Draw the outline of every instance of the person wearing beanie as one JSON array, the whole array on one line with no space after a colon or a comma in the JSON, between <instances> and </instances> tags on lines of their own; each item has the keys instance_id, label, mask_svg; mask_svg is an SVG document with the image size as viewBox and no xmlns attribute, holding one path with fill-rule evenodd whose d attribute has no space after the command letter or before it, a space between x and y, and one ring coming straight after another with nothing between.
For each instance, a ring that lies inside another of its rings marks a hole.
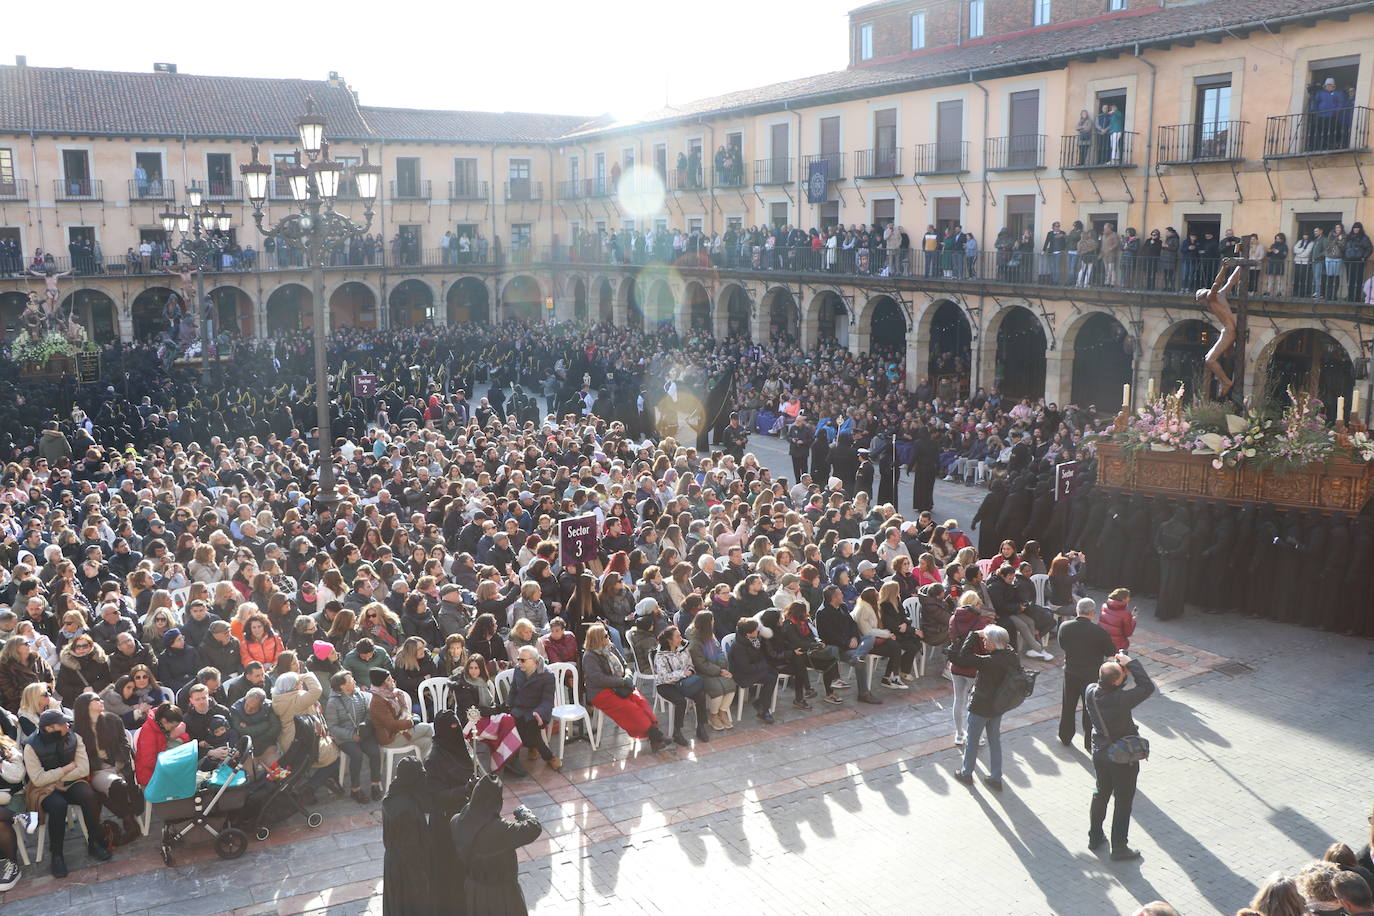
<instances>
[{"instance_id":1,"label":"person wearing beanie","mask_svg":"<svg viewBox=\"0 0 1374 916\"><path fill-rule=\"evenodd\" d=\"M1076 606L1077 615L1059 624L1057 638L1065 656L1063 695L1058 734L1061 744L1068 746L1074 739L1076 711L1087 686L1097 680L1100 667L1104 661L1114 655L1117 649L1110 634L1096 621L1097 605L1093 598L1078 599ZM1092 725L1091 719L1085 706L1082 715L1085 750L1091 751Z\"/></svg>"},{"instance_id":2,"label":"person wearing beanie","mask_svg":"<svg viewBox=\"0 0 1374 916\"><path fill-rule=\"evenodd\" d=\"M305 666L308 670L316 674L322 685L324 700L330 696L333 675L343 670L342 662L337 650L331 642L324 640L315 640L311 645L310 651L306 659Z\"/></svg>"},{"instance_id":3,"label":"person wearing beanie","mask_svg":"<svg viewBox=\"0 0 1374 916\"><path fill-rule=\"evenodd\" d=\"M198 651L194 648L187 647L185 637L180 629L173 627L162 634L163 650L158 658L157 680L162 686L167 687L175 692L193 681L202 664Z\"/></svg>"},{"instance_id":4,"label":"person wearing beanie","mask_svg":"<svg viewBox=\"0 0 1374 916\"><path fill-rule=\"evenodd\" d=\"M373 668L368 671L371 697L369 708L370 717L378 744L384 748L396 748L414 745L422 758L427 757L431 749L433 737L433 725L417 720L412 714L412 700L404 690L397 688L392 671L380 668Z\"/></svg>"},{"instance_id":5,"label":"person wearing beanie","mask_svg":"<svg viewBox=\"0 0 1374 916\"><path fill-rule=\"evenodd\" d=\"M71 720L60 710L47 710L39 716L38 729L24 743L24 764L29 784L27 801L32 811L40 808L46 814L51 870L53 878L63 878L68 874L63 851L69 806L79 806L89 838L88 852L97 861L108 861L112 855L101 839L100 822L101 801L88 780L90 773L88 752L82 739L71 728Z\"/></svg>"},{"instance_id":6,"label":"person wearing beanie","mask_svg":"<svg viewBox=\"0 0 1374 916\"><path fill-rule=\"evenodd\" d=\"M198 765L198 769L207 772L213 772L224 762L224 758L208 752L213 751L230 749L233 739L233 734L230 727L229 720L226 716L217 714L209 717L206 723L206 737L201 740L204 752Z\"/></svg>"},{"instance_id":7,"label":"person wearing beanie","mask_svg":"<svg viewBox=\"0 0 1374 916\"><path fill-rule=\"evenodd\" d=\"M244 667L242 659L240 641L233 636L230 624L222 620L215 620L209 626L205 636L198 646L198 651L204 664L215 667L226 679L241 672Z\"/></svg>"},{"instance_id":8,"label":"person wearing beanie","mask_svg":"<svg viewBox=\"0 0 1374 916\"><path fill-rule=\"evenodd\" d=\"M308 670L301 674L291 671L280 673L273 686L272 708L280 724L277 746L284 752L291 747L296 735L296 717L300 715L315 717L320 716L319 701L324 691L316 675ZM303 801L307 804L313 804L315 800L313 790L331 782L331 772L337 763L339 752L338 746L330 736L320 740L317 758ZM336 783L329 788L343 791Z\"/></svg>"}]
</instances>

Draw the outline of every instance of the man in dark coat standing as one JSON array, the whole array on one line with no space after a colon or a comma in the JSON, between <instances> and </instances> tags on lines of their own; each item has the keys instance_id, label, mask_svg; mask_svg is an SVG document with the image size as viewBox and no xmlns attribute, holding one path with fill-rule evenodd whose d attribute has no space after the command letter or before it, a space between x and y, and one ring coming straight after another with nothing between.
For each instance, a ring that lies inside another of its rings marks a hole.
<instances>
[{"instance_id":1,"label":"man in dark coat standing","mask_svg":"<svg viewBox=\"0 0 1374 916\"><path fill-rule=\"evenodd\" d=\"M858 493L865 493L871 497L873 490L875 467L870 458L869 449L857 449L858 463L855 470L854 485L852 495L857 496Z\"/></svg>"},{"instance_id":2,"label":"man in dark coat standing","mask_svg":"<svg viewBox=\"0 0 1374 916\"><path fill-rule=\"evenodd\" d=\"M846 494L854 493L855 479L859 463L858 451L854 448L851 433L845 432L838 435L834 445L830 451L831 473L840 480L842 488Z\"/></svg>"},{"instance_id":3,"label":"man in dark coat standing","mask_svg":"<svg viewBox=\"0 0 1374 916\"><path fill-rule=\"evenodd\" d=\"M789 455L791 459L794 473L794 481L800 481L801 477L807 472L807 464L815 434L806 419L805 414L799 414L796 421L789 429L787 435L789 446Z\"/></svg>"},{"instance_id":4,"label":"man in dark coat standing","mask_svg":"<svg viewBox=\"0 0 1374 916\"><path fill-rule=\"evenodd\" d=\"M729 422L717 442L724 447L726 452L734 457L737 461L741 461L748 444L749 432L741 423L737 413L731 413Z\"/></svg>"},{"instance_id":5,"label":"man in dark coat standing","mask_svg":"<svg viewBox=\"0 0 1374 916\"><path fill-rule=\"evenodd\" d=\"M524 916L529 912L519 884L516 849L534 842L542 833L542 826L536 817L523 805L516 809L514 822L501 817L502 789L498 778L493 774L482 777L477 783L466 808L449 823L456 854L467 873L465 889L466 913L488 916Z\"/></svg>"},{"instance_id":6,"label":"man in dark coat standing","mask_svg":"<svg viewBox=\"0 0 1374 916\"><path fill-rule=\"evenodd\" d=\"M1098 605L1094 599L1085 597L1076 602L1077 616L1064 621L1058 628L1057 639L1065 655L1065 669L1061 713L1058 732L1060 743L1067 746L1073 741L1076 729L1075 716L1086 687L1097 679L1102 663L1115 654L1115 646L1111 637L1097 622ZM1088 711L1085 707L1082 714L1085 750L1092 752L1092 724Z\"/></svg>"},{"instance_id":7,"label":"man in dark coat standing","mask_svg":"<svg viewBox=\"0 0 1374 916\"><path fill-rule=\"evenodd\" d=\"M922 427L916 431L911 461L909 467L914 476L913 489L913 508L916 512L933 511L933 491L935 480L938 475L939 451L926 428Z\"/></svg>"}]
</instances>

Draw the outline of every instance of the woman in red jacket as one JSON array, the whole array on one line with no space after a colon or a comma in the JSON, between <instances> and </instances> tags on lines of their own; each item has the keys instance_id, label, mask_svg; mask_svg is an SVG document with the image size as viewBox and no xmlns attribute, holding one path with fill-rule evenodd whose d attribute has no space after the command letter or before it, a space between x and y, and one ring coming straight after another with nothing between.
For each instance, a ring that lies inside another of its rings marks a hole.
<instances>
[{"instance_id":1,"label":"woman in red jacket","mask_svg":"<svg viewBox=\"0 0 1374 916\"><path fill-rule=\"evenodd\" d=\"M258 661L270 670L275 666L278 657L286 648L281 639L274 633L266 616L258 612L249 618L244 625L244 637L240 646L241 659L245 667L252 661Z\"/></svg>"},{"instance_id":2,"label":"woman in red jacket","mask_svg":"<svg viewBox=\"0 0 1374 916\"><path fill-rule=\"evenodd\" d=\"M1125 651L1129 648L1130 638L1134 633L1137 621L1138 609L1127 607L1131 596L1130 590L1119 588L1108 594L1108 600L1102 607L1099 623L1110 635L1118 651Z\"/></svg>"},{"instance_id":3,"label":"woman in red jacket","mask_svg":"<svg viewBox=\"0 0 1374 916\"><path fill-rule=\"evenodd\" d=\"M1019 567L1021 561L1017 553L1015 542L1009 539L1001 542L998 555L992 558L987 572L990 577L1002 564L1009 564L1014 568Z\"/></svg>"},{"instance_id":4,"label":"woman in red jacket","mask_svg":"<svg viewBox=\"0 0 1374 916\"><path fill-rule=\"evenodd\" d=\"M968 591L961 596L957 608L951 616L949 625L951 643L958 648L970 632L981 630L996 621L995 611L990 607L985 607L977 591ZM955 746L964 746L967 717L967 706L977 675L977 668L957 666L950 662L950 673L954 686L953 720L955 727Z\"/></svg>"},{"instance_id":5,"label":"woman in red jacket","mask_svg":"<svg viewBox=\"0 0 1374 916\"><path fill-rule=\"evenodd\" d=\"M163 702L145 720L136 737L134 758L135 778L140 787L146 787L154 772L159 754L171 745L169 739L179 734L184 736L183 716L174 704Z\"/></svg>"}]
</instances>

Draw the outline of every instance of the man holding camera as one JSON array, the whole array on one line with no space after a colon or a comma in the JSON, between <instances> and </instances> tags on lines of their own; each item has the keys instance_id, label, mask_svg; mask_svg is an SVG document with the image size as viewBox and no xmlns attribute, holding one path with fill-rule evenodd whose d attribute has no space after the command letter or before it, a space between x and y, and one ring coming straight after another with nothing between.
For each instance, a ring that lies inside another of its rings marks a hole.
<instances>
[{"instance_id":1,"label":"man holding camera","mask_svg":"<svg viewBox=\"0 0 1374 916\"><path fill-rule=\"evenodd\" d=\"M1139 773L1139 761L1148 755L1148 745L1144 746L1132 717L1132 710L1154 692L1155 686L1139 660L1130 658L1125 652L1120 652L1099 667L1098 680L1085 689L1084 700L1094 726L1092 745L1096 785L1090 808L1089 848L1095 850L1108 841L1102 829L1109 800L1115 799L1111 831L1111 859L1120 861L1140 858L1140 853L1127 845L1131 811ZM1125 738L1135 738L1137 746L1131 748ZM1128 687L1128 675L1135 683Z\"/></svg>"}]
</instances>

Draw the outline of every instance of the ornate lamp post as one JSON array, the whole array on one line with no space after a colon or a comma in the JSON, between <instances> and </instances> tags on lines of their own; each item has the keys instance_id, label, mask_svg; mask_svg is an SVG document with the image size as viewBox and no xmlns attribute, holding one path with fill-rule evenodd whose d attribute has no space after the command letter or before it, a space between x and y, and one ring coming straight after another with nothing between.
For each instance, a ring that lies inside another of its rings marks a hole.
<instances>
[{"instance_id":1,"label":"ornate lamp post","mask_svg":"<svg viewBox=\"0 0 1374 916\"><path fill-rule=\"evenodd\" d=\"M297 121L300 144L295 165L285 171L296 210L269 227L264 226L264 211L273 167L259 160L258 145L252 145L252 160L240 167L247 195L254 209L254 221L262 236L284 241L300 248L312 273L314 366L318 431L319 491L315 502L328 507L338 501L332 457L330 398L326 346L326 316L323 269L328 253L335 244L369 232L374 216L374 203L380 183L381 167L369 163L367 146L363 146L363 162L352 169L359 196L364 202L365 221L361 226L333 209L345 167L329 159L323 115L314 111L313 99L307 99L306 112ZM308 163L302 164L302 150Z\"/></svg>"},{"instance_id":2,"label":"ornate lamp post","mask_svg":"<svg viewBox=\"0 0 1374 916\"><path fill-rule=\"evenodd\" d=\"M202 381L208 383L211 306L206 298L204 286L204 271L218 268L217 258L229 243L228 231L232 223L232 217L222 206L218 213L213 212L208 204L203 204L203 189L191 186L187 191L189 207L179 211L169 210L160 215L161 222L170 242L174 230L180 233L181 241L171 248L192 266L180 270L183 280L183 296L189 298L189 276L193 269L196 276L196 307L199 311L199 319L202 354Z\"/></svg>"}]
</instances>

